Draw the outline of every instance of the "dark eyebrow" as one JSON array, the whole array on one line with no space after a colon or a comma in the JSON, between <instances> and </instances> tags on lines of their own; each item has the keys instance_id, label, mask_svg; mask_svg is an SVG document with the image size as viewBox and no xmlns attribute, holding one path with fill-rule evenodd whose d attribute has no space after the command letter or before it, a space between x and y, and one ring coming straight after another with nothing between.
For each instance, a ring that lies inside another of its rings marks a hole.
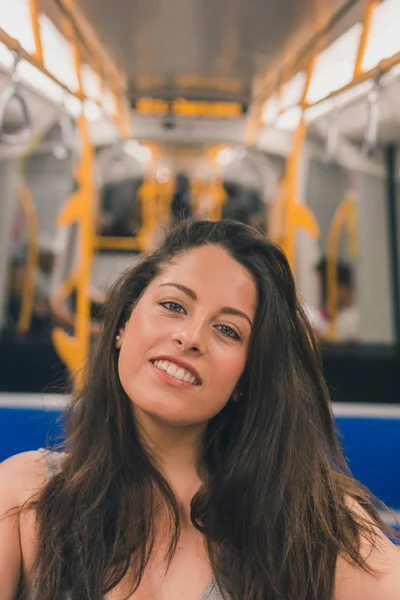
<instances>
[{"instance_id":1,"label":"dark eyebrow","mask_svg":"<svg viewBox=\"0 0 400 600\"><path fill-rule=\"evenodd\" d=\"M159 285L161 287L170 286L178 289L187 295L196 302L197 299L197 295L195 291L182 284L170 282ZM253 327L252 321L250 319L247 314L238 309L231 307L223 307L220 311L221 314L229 314L238 316L243 318L247 320L251 327Z\"/></svg>"},{"instance_id":2,"label":"dark eyebrow","mask_svg":"<svg viewBox=\"0 0 400 600\"><path fill-rule=\"evenodd\" d=\"M189 288L184 285L176 283L168 282L170 283L165 283L160 285L160 287L162 287L169 286L174 287L180 290L184 293L188 295L189 297L195 301L197 300L197 296L195 292Z\"/></svg>"},{"instance_id":3,"label":"dark eyebrow","mask_svg":"<svg viewBox=\"0 0 400 600\"><path fill-rule=\"evenodd\" d=\"M252 322L250 319L247 315L247 314L238 309L236 309L232 307L225 307L220 310L221 314L229 314L238 316L243 318L247 320L250 325L251 329L253 326Z\"/></svg>"}]
</instances>

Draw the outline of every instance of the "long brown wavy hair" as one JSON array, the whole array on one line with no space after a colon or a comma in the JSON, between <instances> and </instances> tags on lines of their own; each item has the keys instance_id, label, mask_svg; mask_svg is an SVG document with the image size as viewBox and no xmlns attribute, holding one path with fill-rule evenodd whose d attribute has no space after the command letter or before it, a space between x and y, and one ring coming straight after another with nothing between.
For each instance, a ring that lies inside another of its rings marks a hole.
<instances>
[{"instance_id":1,"label":"long brown wavy hair","mask_svg":"<svg viewBox=\"0 0 400 600\"><path fill-rule=\"evenodd\" d=\"M286 257L278 247L251 228L235 221L186 221L168 234L162 244L122 276L108 295L104 313L104 330L81 392L72 398L64 416L67 436L63 469L46 484L34 504L38 521L38 555L36 567L36 586L41 600L61 599L68 592L70 600L99 600L130 573L133 593L139 586L154 546L154 505L161 496L170 517L171 529L168 559L172 559L180 534L179 511L173 491L139 438L131 410L131 401L123 390L118 375L115 336L128 319L134 306L149 284L169 262L184 252L208 244L220 246L251 273L258 285L259 303L248 361L241 381L242 401L229 401L221 412L207 423L203 449L204 484L191 501L191 523L204 535L213 572L221 589L233 600L330 600L333 596L335 569L339 553L364 569L369 569L360 553L360 533L374 541L372 523L385 530L372 495L350 475L337 440L328 392L322 375L319 351L297 296L294 280ZM352 500L358 501L371 518L364 520L350 509Z\"/></svg>"}]
</instances>

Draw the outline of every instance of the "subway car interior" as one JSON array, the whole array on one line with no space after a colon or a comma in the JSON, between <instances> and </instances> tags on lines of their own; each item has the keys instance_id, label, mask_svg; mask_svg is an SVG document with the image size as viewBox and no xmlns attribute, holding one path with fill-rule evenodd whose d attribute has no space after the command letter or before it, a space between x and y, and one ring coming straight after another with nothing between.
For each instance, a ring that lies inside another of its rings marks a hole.
<instances>
[{"instance_id":1,"label":"subway car interior","mask_svg":"<svg viewBox=\"0 0 400 600\"><path fill-rule=\"evenodd\" d=\"M227 216L255 226L284 249L294 273L298 291L321 347L324 374L330 391L341 444L353 475L400 515L400 109L400 0L229 0L168 0L113 0L0 0L0 459L61 440L64 434L61 412L68 395L79 382L80 369L101 332L102 306L108 290L124 269L155 247L166 227L185 218L218 220Z\"/></svg>"}]
</instances>

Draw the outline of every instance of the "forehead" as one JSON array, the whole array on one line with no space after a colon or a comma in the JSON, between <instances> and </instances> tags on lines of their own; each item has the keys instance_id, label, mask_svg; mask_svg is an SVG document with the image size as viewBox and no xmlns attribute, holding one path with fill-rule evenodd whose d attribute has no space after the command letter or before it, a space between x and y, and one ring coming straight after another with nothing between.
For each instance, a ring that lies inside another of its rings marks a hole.
<instances>
[{"instance_id":1,"label":"forehead","mask_svg":"<svg viewBox=\"0 0 400 600\"><path fill-rule=\"evenodd\" d=\"M163 270L153 282L157 288L162 284L172 282L182 284L192 289L201 301L214 301L222 305L246 309L255 314L257 303L257 288L252 274L244 267L229 255L227 251L220 247L211 245L206 245L199 248L193 249L179 256Z\"/></svg>"}]
</instances>

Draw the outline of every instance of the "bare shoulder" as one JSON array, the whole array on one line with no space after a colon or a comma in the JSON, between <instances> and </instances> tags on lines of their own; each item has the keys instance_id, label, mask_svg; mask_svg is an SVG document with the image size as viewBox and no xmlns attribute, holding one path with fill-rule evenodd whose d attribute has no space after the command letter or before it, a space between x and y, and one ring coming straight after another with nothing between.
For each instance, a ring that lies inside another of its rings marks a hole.
<instances>
[{"instance_id":1,"label":"bare shoulder","mask_svg":"<svg viewBox=\"0 0 400 600\"><path fill-rule=\"evenodd\" d=\"M1 599L9 600L16 597L22 573L25 581L29 581L31 567L34 563L35 551L35 517L33 511L25 511L22 515L19 510L28 501L35 498L42 488L46 480L45 467L43 457L40 451L22 453L14 456L0 464L0 563Z\"/></svg>"},{"instance_id":2,"label":"bare shoulder","mask_svg":"<svg viewBox=\"0 0 400 600\"><path fill-rule=\"evenodd\" d=\"M11 457L4 461L0 465L0 493L3 498L7 497L11 503L17 506L21 506L30 498L40 491L46 481L46 475L42 451L31 451L18 454Z\"/></svg>"},{"instance_id":3,"label":"bare shoulder","mask_svg":"<svg viewBox=\"0 0 400 600\"><path fill-rule=\"evenodd\" d=\"M400 596L400 549L393 544L377 527L373 527L375 540L373 545L365 535L361 539L361 553L373 573L370 574L342 557L338 558L336 571L334 600L353 600L358 597L367 600L398 600ZM371 522L367 513L357 503L351 503L351 507L357 515Z\"/></svg>"}]
</instances>

